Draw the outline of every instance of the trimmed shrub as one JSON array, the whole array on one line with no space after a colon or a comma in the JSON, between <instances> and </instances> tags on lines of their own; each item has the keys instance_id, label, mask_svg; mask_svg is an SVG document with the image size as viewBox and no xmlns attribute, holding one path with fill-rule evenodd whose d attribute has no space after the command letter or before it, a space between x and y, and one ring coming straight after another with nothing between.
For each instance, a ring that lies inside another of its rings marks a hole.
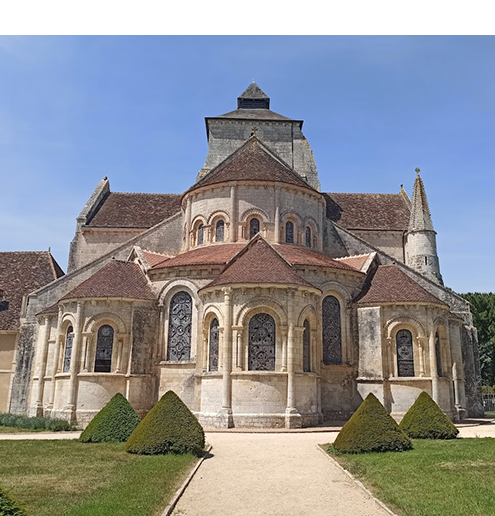
<instances>
[{"instance_id":1,"label":"trimmed shrub","mask_svg":"<svg viewBox=\"0 0 495 516\"><path fill-rule=\"evenodd\" d=\"M177 395L172 391L168 391L145 417L130 437L125 446L125 450L131 453L152 455L157 454L166 454L170 453L177 454L192 453L198 456L202 453L205 443L204 431L197 419Z\"/></svg>"},{"instance_id":2,"label":"trimmed shrub","mask_svg":"<svg viewBox=\"0 0 495 516\"><path fill-rule=\"evenodd\" d=\"M79 441L84 443L111 442L125 442L140 423L140 418L127 400L121 393L117 393L95 416L80 436Z\"/></svg>"},{"instance_id":3,"label":"trimmed shrub","mask_svg":"<svg viewBox=\"0 0 495 516\"><path fill-rule=\"evenodd\" d=\"M0 488L0 516L27 516L27 514L8 496L2 488Z\"/></svg>"},{"instance_id":4,"label":"trimmed shrub","mask_svg":"<svg viewBox=\"0 0 495 516\"><path fill-rule=\"evenodd\" d=\"M45 417L31 417L7 413L0 413L0 426L9 427L37 430L64 431L70 431L74 429L73 425L69 421L61 419L53 419Z\"/></svg>"},{"instance_id":5,"label":"trimmed shrub","mask_svg":"<svg viewBox=\"0 0 495 516\"><path fill-rule=\"evenodd\" d=\"M412 449L412 444L409 438L400 428L384 407L374 395L370 393L357 410L344 426L338 435L333 445L334 449L339 452L348 453L382 452L391 451L402 451Z\"/></svg>"},{"instance_id":6,"label":"trimmed shrub","mask_svg":"<svg viewBox=\"0 0 495 516\"><path fill-rule=\"evenodd\" d=\"M429 394L423 391L410 408L402 420L399 426L410 438L425 439L453 439L457 437L459 431L448 417L429 395Z\"/></svg>"}]
</instances>

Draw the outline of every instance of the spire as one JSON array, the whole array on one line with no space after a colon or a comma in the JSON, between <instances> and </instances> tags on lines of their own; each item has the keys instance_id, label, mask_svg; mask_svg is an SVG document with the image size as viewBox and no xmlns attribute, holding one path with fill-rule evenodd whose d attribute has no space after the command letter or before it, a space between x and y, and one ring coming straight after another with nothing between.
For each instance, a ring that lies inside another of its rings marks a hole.
<instances>
[{"instance_id":1,"label":"spire","mask_svg":"<svg viewBox=\"0 0 495 516\"><path fill-rule=\"evenodd\" d=\"M269 109L270 105L270 99L253 80L252 82L241 95L237 98L238 104L238 109Z\"/></svg>"},{"instance_id":2,"label":"spire","mask_svg":"<svg viewBox=\"0 0 495 516\"><path fill-rule=\"evenodd\" d=\"M420 175L420 169L416 168L415 170L417 174L414 186L411 211L409 226L409 231L434 231L430 212L423 182Z\"/></svg>"}]
</instances>

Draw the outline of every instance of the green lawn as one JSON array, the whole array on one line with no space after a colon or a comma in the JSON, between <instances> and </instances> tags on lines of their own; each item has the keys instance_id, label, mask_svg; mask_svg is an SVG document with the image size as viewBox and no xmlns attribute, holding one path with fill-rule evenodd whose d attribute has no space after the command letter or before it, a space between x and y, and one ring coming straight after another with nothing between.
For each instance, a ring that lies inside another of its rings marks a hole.
<instances>
[{"instance_id":1,"label":"green lawn","mask_svg":"<svg viewBox=\"0 0 495 516\"><path fill-rule=\"evenodd\" d=\"M191 455L139 456L123 452L123 443L83 444L73 440L65 441L0 441L0 483L31 516L127 516L131 515L150 516L160 514L198 459Z\"/></svg>"},{"instance_id":2,"label":"green lawn","mask_svg":"<svg viewBox=\"0 0 495 516\"><path fill-rule=\"evenodd\" d=\"M373 453L357 455L331 454L338 462L360 480L381 500L401 516L447 516L453 514L457 516L493 516L495 512L495 439L490 438L478 439L458 439L449 441L413 440L414 450L398 453Z\"/></svg>"}]
</instances>

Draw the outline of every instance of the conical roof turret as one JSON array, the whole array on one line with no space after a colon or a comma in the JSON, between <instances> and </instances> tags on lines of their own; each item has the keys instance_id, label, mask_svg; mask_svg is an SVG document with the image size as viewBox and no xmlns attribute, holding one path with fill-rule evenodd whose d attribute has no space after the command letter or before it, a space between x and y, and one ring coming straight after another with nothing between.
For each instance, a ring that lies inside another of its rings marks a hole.
<instances>
[{"instance_id":1,"label":"conical roof turret","mask_svg":"<svg viewBox=\"0 0 495 516\"><path fill-rule=\"evenodd\" d=\"M423 182L420 175L420 171L417 167L416 171L417 175L415 180L412 201L411 212L408 231L434 231L429 207Z\"/></svg>"}]
</instances>

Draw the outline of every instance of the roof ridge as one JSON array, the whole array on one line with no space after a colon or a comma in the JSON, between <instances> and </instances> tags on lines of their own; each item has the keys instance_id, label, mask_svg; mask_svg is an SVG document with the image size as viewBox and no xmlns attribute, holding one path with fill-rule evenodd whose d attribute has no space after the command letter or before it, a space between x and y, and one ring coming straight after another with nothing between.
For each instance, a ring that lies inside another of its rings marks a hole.
<instances>
[{"instance_id":1,"label":"roof ridge","mask_svg":"<svg viewBox=\"0 0 495 516\"><path fill-rule=\"evenodd\" d=\"M355 195L386 195L401 196L401 193L386 193L374 192L376 193L370 192L323 192L321 193L326 193L328 195L334 194Z\"/></svg>"},{"instance_id":2,"label":"roof ridge","mask_svg":"<svg viewBox=\"0 0 495 516\"><path fill-rule=\"evenodd\" d=\"M109 192L110 194L131 195L150 195L171 196L180 196L183 194L179 193L162 193L142 192Z\"/></svg>"},{"instance_id":3,"label":"roof ridge","mask_svg":"<svg viewBox=\"0 0 495 516\"><path fill-rule=\"evenodd\" d=\"M336 260L340 260L350 258L356 258L361 257L368 256L373 253L371 252L367 253L365 253L354 255L345 256L333 258L332 259Z\"/></svg>"}]
</instances>

